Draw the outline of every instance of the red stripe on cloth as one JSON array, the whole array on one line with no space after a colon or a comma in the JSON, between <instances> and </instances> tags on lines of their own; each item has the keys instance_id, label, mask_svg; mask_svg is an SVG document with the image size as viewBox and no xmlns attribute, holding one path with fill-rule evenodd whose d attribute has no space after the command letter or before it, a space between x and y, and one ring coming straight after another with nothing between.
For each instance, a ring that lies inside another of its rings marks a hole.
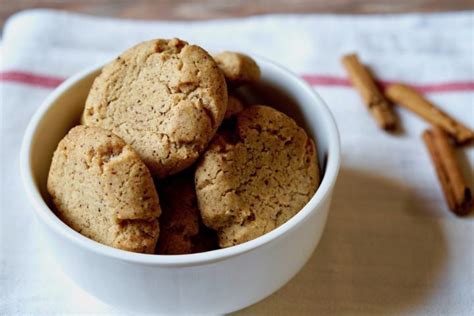
<instances>
[{"instance_id":1,"label":"red stripe on cloth","mask_svg":"<svg viewBox=\"0 0 474 316\"><path fill-rule=\"evenodd\" d=\"M310 85L315 86L327 86L346 87L350 87L352 86L350 82L347 78L333 76L323 75L311 75L307 74L309 75L302 75L302 78L310 84Z\"/></svg>"},{"instance_id":2,"label":"red stripe on cloth","mask_svg":"<svg viewBox=\"0 0 474 316\"><path fill-rule=\"evenodd\" d=\"M474 81L452 81L454 82L449 82L434 84L428 84L422 85L414 84L410 84L410 86L423 93L440 92L451 92L474 91Z\"/></svg>"},{"instance_id":3,"label":"red stripe on cloth","mask_svg":"<svg viewBox=\"0 0 474 316\"><path fill-rule=\"evenodd\" d=\"M439 83L431 84L417 84L409 83L410 86L422 93L441 92L451 92L474 91L474 81L452 81L450 82ZM314 86L324 86L347 87L351 87L352 85L349 79L341 77L332 76L316 75L303 75L302 77L310 84ZM384 87L386 87L391 84L396 83L396 81L381 81L377 83Z\"/></svg>"},{"instance_id":4,"label":"red stripe on cloth","mask_svg":"<svg viewBox=\"0 0 474 316\"><path fill-rule=\"evenodd\" d=\"M66 79L59 77L44 75L23 71L6 71L4 72L0 72L0 82L11 82L46 88L55 88ZM440 92L451 92L474 91L474 81L451 81L447 82L430 84L409 84L414 88L423 93ZM310 85L315 86L340 87L350 87L352 86L350 82L347 78L327 75L311 75L307 74L302 76ZM383 86L387 86L395 81L383 81L379 83Z\"/></svg>"},{"instance_id":5,"label":"red stripe on cloth","mask_svg":"<svg viewBox=\"0 0 474 316\"><path fill-rule=\"evenodd\" d=\"M64 80L63 78L45 75L36 74L28 72L20 71L8 71L4 72L0 72L0 81L9 82L19 83L33 86L37 86L47 88L54 88L60 85Z\"/></svg>"}]
</instances>

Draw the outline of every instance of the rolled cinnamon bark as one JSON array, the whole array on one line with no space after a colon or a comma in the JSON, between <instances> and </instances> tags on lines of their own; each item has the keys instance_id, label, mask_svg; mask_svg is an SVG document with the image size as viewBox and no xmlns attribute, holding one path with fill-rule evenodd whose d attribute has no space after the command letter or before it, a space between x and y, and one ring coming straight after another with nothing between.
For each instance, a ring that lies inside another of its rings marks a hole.
<instances>
[{"instance_id":1,"label":"rolled cinnamon bark","mask_svg":"<svg viewBox=\"0 0 474 316\"><path fill-rule=\"evenodd\" d=\"M395 130L397 126L397 120L392 108L381 91L380 91L370 73L364 65L360 63L356 54L351 54L343 57L342 62L349 76L352 83L359 93L380 127L385 130Z\"/></svg>"},{"instance_id":2,"label":"rolled cinnamon bark","mask_svg":"<svg viewBox=\"0 0 474 316\"><path fill-rule=\"evenodd\" d=\"M451 211L460 216L465 215L472 210L473 204L471 190L467 185L456 160L453 148L449 141L446 133L439 127L435 127L431 130L427 130L423 133L422 137L427 147L436 172L442 188L446 200Z\"/></svg>"},{"instance_id":3,"label":"rolled cinnamon bark","mask_svg":"<svg viewBox=\"0 0 474 316\"><path fill-rule=\"evenodd\" d=\"M391 101L400 105L414 112L432 124L440 127L451 136L460 144L474 140L474 132L438 108L409 86L402 84L392 84L386 89L385 94Z\"/></svg>"}]
</instances>

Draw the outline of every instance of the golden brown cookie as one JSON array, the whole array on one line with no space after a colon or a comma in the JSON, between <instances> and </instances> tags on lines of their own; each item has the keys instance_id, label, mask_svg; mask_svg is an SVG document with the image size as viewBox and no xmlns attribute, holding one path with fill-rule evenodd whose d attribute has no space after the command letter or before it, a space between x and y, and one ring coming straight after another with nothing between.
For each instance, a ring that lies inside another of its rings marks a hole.
<instances>
[{"instance_id":1,"label":"golden brown cookie","mask_svg":"<svg viewBox=\"0 0 474 316\"><path fill-rule=\"evenodd\" d=\"M170 177L159 184L159 191L161 198L162 214L160 218L160 236L157 245L156 254L188 254L207 251L217 249L217 238L215 232L204 226L201 221L200 214L197 204L194 183L194 174L192 169L191 172L186 171Z\"/></svg>"},{"instance_id":2,"label":"golden brown cookie","mask_svg":"<svg viewBox=\"0 0 474 316\"><path fill-rule=\"evenodd\" d=\"M228 98L228 104L224 119L229 119L234 116L241 112L244 108L244 107L241 101L236 97L229 95Z\"/></svg>"},{"instance_id":3,"label":"golden brown cookie","mask_svg":"<svg viewBox=\"0 0 474 316\"><path fill-rule=\"evenodd\" d=\"M235 125L231 130L220 130L198 164L195 176L195 182L199 208L205 225L217 231L220 247L227 247L249 241L270 231L284 223L299 211L315 193L320 181L320 177L315 146L304 130L300 127L288 116L270 107L258 105L249 107L237 115Z\"/></svg>"},{"instance_id":4,"label":"golden brown cookie","mask_svg":"<svg viewBox=\"0 0 474 316\"><path fill-rule=\"evenodd\" d=\"M223 72L226 79L230 84L237 85L245 83L254 82L260 80L260 69L256 62L250 57L246 55L241 53L226 51L213 56L219 67Z\"/></svg>"},{"instance_id":5,"label":"golden brown cookie","mask_svg":"<svg viewBox=\"0 0 474 316\"><path fill-rule=\"evenodd\" d=\"M158 39L141 43L125 52L103 68L101 73L94 82L86 102L83 120L86 125L96 126L112 131L135 149L153 174L161 178L184 169L192 164L207 145L221 123L227 107L227 90L224 77L211 56L201 48L177 39L167 40Z\"/></svg>"},{"instance_id":6,"label":"golden brown cookie","mask_svg":"<svg viewBox=\"0 0 474 316\"><path fill-rule=\"evenodd\" d=\"M47 184L48 191L56 208L57 215L69 226L83 235L103 244L121 249L135 252L150 253L154 251L159 232L158 218L160 214L159 200L149 171L136 152L120 138L108 131L96 127L76 126L60 142L54 154L49 173Z\"/></svg>"}]
</instances>

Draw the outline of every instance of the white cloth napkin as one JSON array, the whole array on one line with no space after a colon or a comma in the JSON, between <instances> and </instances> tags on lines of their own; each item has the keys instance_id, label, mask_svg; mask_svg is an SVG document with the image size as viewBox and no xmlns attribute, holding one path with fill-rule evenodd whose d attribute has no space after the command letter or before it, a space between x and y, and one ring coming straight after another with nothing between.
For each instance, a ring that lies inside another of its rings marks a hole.
<instances>
[{"instance_id":1,"label":"white cloth napkin","mask_svg":"<svg viewBox=\"0 0 474 316\"><path fill-rule=\"evenodd\" d=\"M5 25L0 77L1 91L1 138L0 315L26 314L43 315L80 313L105 315L126 313L95 300L71 282L52 259L38 233L34 216L19 179L18 158L21 139L28 121L41 102L61 80L93 64L105 62L127 47L145 39L179 37L202 46L211 51L232 50L255 53L271 59L306 77L326 101L336 118L342 137L343 163L326 229L319 247L301 273L274 295L242 312L246 314L311 315L377 315L386 314L421 315L474 315L474 215L459 219L448 211L420 134L427 124L406 110L398 109L405 132L397 137L380 131L355 92L349 85L340 63L341 54L356 51L382 80L410 82L427 93L427 97L470 127L474 127L474 12L457 13L369 16L275 15L238 19L195 22L146 22L100 18L43 10L35 10L16 14ZM460 158L472 186L473 180L474 151L472 146L460 150Z\"/></svg>"}]
</instances>

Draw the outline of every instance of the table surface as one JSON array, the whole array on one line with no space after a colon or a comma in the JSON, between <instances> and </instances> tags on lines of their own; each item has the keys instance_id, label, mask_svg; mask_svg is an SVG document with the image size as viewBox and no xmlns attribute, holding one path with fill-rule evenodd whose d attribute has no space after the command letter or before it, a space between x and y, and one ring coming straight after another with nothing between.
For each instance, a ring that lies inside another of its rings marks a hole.
<instances>
[{"instance_id":1,"label":"table surface","mask_svg":"<svg viewBox=\"0 0 474 316\"><path fill-rule=\"evenodd\" d=\"M448 212L432 166L419 136L428 125L404 109L396 108L404 132L396 136L380 132L355 91L344 83L344 73L338 58L345 52L356 51L380 79L400 81L433 88L463 86L466 90L428 94L430 100L454 117L474 129L474 120L470 119L474 98L470 87L473 80L472 44L464 39L472 37L473 22L471 14L443 16L402 16L395 18L375 17L367 21L351 18L306 19L270 18L202 24L202 33L182 23L174 23L172 32L200 43L205 47L229 47L268 57L300 74L308 74L315 78L335 78L338 85L315 87L333 111L341 133L343 161L324 235L318 248L302 271L282 289L261 303L244 310L241 315L365 315L472 315L474 308L474 213L465 218L458 218ZM40 87L10 82L2 86L2 111L8 119L3 120L0 142L1 159L0 196L6 200L0 207L0 239L7 235L9 242L2 244L0 259L0 289L5 289L6 300L0 299L0 314L72 312L113 314L113 309L92 300L83 300L85 293L76 290L44 248L37 226L32 224L31 209L18 176L18 153L26 124L38 105L52 91ZM5 68L64 78L93 64L105 60L139 40L169 31L169 25L161 23L143 24L119 21L102 21L46 14L26 14L12 22L2 47L11 49L1 61ZM459 158L473 184L474 147L468 146L459 152ZM279 38L270 38L275 29L279 31ZM76 35L81 37L79 50L75 39ZM35 84L27 75L24 83Z\"/></svg>"},{"instance_id":2,"label":"table surface","mask_svg":"<svg viewBox=\"0 0 474 316\"><path fill-rule=\"evenodd\" d=\"M430 12L468 10L474 9L474 1L470 0L407 0L403 1L383 0L337 0L333 1L321 0L235 0L231 1L211 0L194 1L190 0L160 0L156 1L148 0L137 1L123 0L65 0L61 1L41 0L0 0L0 29L10 15L21 10L36 8L50 8L74 11L88 14L128 18L147 19L203 19L236 17L270 13L324 13L353 14L386 13L421 12Z\"/></svg>"}]
</instances>

